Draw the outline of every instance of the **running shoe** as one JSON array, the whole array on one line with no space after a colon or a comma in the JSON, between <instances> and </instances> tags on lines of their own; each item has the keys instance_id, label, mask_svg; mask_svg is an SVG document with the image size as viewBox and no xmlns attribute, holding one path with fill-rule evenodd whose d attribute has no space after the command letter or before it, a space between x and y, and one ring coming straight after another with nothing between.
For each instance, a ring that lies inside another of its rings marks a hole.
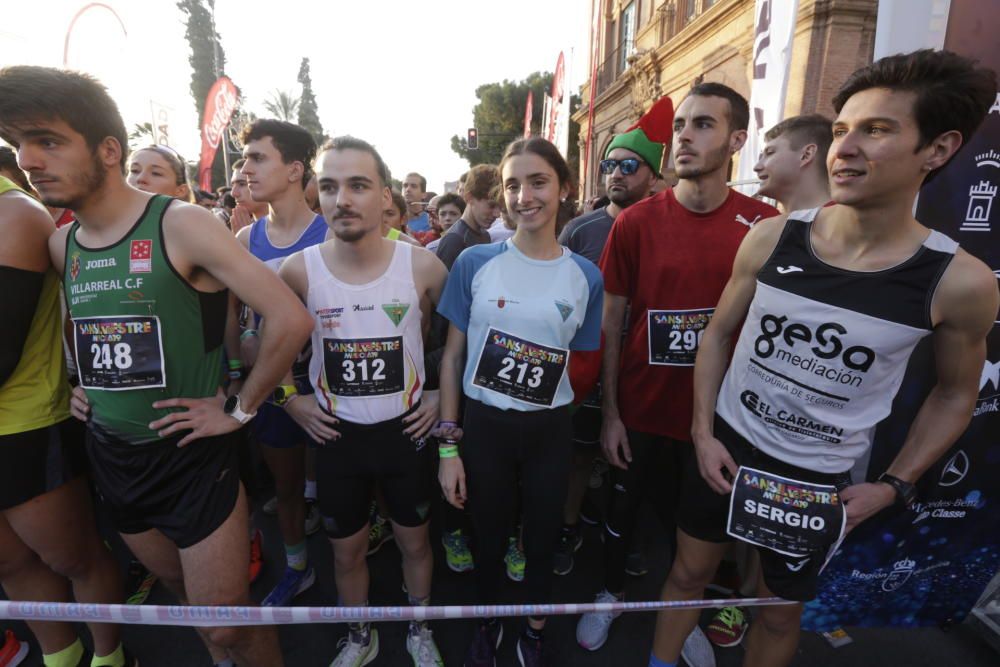
<instances>
[{"instance_id":1,"label":"running shoe","mask_svg":"<svg viewBox=\"0 0 1000 667\"><path fill-rule=\"evenodd\" d=\"M319 511L314 502L307 501L306 500L307 512L305 519L304 530L306 535L310 536L319 531L322 525L322 518Z\"/></svg>"},{"instance_id":2,"label":"running shoe","mask_svg":"<svg viewBox=\"0 0 1000 667\"><path fill-rule=\"evenodd\" d=\"M737 607L725 607L716 614L706 628L705 634L712 643L720 647L730 647L738 645L746 633L748 625L745 613Z\"/></svg>"},{"instance_id":3,"label":"running shoe","mask_svg":"<svg viewBox=\"0 0 1000 667\"><path fill-rule=\"evenodd\" d=\"M407 636L407 649L413 661L414 667L444 667L444 663L439 651L433 639L431 631L425 624L411 626Z\"/></svg>"},{"instance_id":4,"label":"running shoe","mask_svg":"<svg viewBox=\"0 0 1000 667\"><path fill-rule=\"evenodd\" d=\"M496 653L501 643L503 635L503 626L497 619L490 623L480 622L477 626L476 633L467 653L464 663L464 667L496 667Z\"/></svg>"},{"instance_id":5,"label":"running shoe","mask_svg":"<svg viewBox=\"0 0 1000 667\"><path fill-rule=\"evenodd\" d=\"M583 539L578 526L563 526L553 559L553 571L556 575L563 576L567 575L573 570L575 553L582 545Z\"/></svg>"},{"instance_id":6,"label":"running shoe","mask_svg":"<svg viewBox=\"0 0 1000 667\"><path fill-rule=\"evenodd\" d=\"M376 629L371 628L366 637L350 629L348 636L343 638L338 642L338 646L341 650L329 667L361 667L370 663L377 657L379 652L378 633Z\"/></svg>"},{"instance_id":7,"label":"running shoe","mask_svg":"<svg viewBox=\"0 0 1000 667\"><path fill-rule=\"evenodd\" d=\"M255 582L261 574L263 567L262 540L262 533L260 529L256 529L253 537L250 542L249 581L251 584Z\"/></svg>"},{"instance_id":8,"label":"running shoe","mask_svg":"<svg viewBox=\"0 0 1000 667\"><path fill-rule=\"evenodd\" d=\"M314 568L310 565L304 570L298 570L286 566L285 571L281 579L260 604L264 607L281 607L288 606L292 599L312 586L315 582L316 577Z\"/></svg>"},{"instance_id":9,"label":"running shoe","mask_svg":"<svg viewBox=\"0 0 1000 667\"><path fill-rule=\"evenodd\" d=\"M157 576L153 574L147 569L137 560L134 559L130 561L127 573L126 590L133 592L126 598L126 604L131 605L141 605L145 603L149 596L152 589L158 580Z\"/></svg>"},{"instance_id":10,"label":"running shoe","mask_svg":"<svg viewBox=\"0 0 1000 667\"><path fill-rule=\"evenodd\" d=\"M517 539L511 536L504 560L506 567L506 572L509 579L515 582L519 582L523 581L526 564L526 560L523 552L518 546Z\"/></svg>"},{"instance_id":11,"label":"running shoe","mask_svg":"<svg viewBox=\"0 0 1000 667\"><path fill-rule=\"evenodd\" d=\"M28 643L19 641L11 630L6 630L4 634L4 642L0 649L0 667L14 667L22 663L30 651L30 647Z\"/></svg>"},{"instance_id":12,"label":"running shoe","mask_svg":"<svg viewBox=\"0 0 1000 667\"><path fill-rule=\"evenodd\" d=\"M648 572L648 568L645 557L640 550L627 555L625 562L625 573L631 576L638 577L645 576Z\"/></svg>"},{"instance_id":13,"label":"running shoe","mask_svg":"<svg viewBox=\"0 0 1000 667\"><path fill-rule=\"evenodd\" d=\"M124 667L140 667L140 664L137 658L128 651L128 649L124 649ZM76 667L90 667L94 656L92 652L88 650L85 650ZM0 667L7 667L4 663L0 662Z\"/></svg>"},{"instance_id":14,"label":"running shoe","mask_svg":"<svg viewBox=\"0 0 1000 667\"><path fill-rule=\"evenodd\" d=\"M474 560L468 545L468 539L459 529L451 532L444 532L442 536L442 542L445 552L447 565L452 571L460 573L470 571L474 569Z\"/></svg>"},{"instance_id":15,"label":"running shoe","mask_svg":"<svg viewBox=\"0 0 1000 667\"><path fill-rule=\"evenodd\" d=\"M375 553L387 542L394 539L391 523L385 519L380 517L371 523L369 535L367 555L369 556Z\"/></svg>"},{"instance_id":16,"label":"running shoe","mask_svg":"<svg viewBox=\"0 0 1000 667\"><path fill-rule=\"evenodd\" d=\"M520 667L544 667L552 664L551 657L546 649L545 641L542 638L534 639L529 638L523 631L518 639L516 647L516 653Z\"/></svg>"},{"instance_id":17,"label":"running shoe","mask_svg":"<svg viewBox=\"0 0 1000 667\"><path fill-rule=\"evenodd\" d=\"M576 633L576 638L579 645L585 649L595 651L601 648L607 640L611 624L622 612L592 612L583 615L578 622ZM602 591L595 597L595 603L602 603L619 602L618 598L606 591Z\"/></svg>"},{"instance_id":18,"label":"running shoe","mask_svg":"<svg viewBox=\"0 0 1000 667\"><path fill-rule=\"evenodd\" d=\"M276 496L275 496L270 499L263 504L262 510L265 514L273 516L277 514L278 508L278 500Z\"/></svg>"},{"instance_id":19,"label":"running shoe","mask_svg":"<svg viewBox=\"0 0 1000 667\"><path fill-rule=\"evenodd\" d=\"M716 663L714 651L710 642L700 627L696 625L694 629L686 639L681 650L681 654L686 664L690 667L716 667Z\"/></svg>"}]
</instances>

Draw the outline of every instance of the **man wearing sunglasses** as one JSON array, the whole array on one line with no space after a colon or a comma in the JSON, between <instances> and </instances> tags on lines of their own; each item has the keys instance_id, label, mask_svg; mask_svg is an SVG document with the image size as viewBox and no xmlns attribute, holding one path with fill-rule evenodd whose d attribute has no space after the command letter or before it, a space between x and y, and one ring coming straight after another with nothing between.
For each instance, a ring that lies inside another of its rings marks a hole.
<instances>
[{"instance_id":1,"label":"man wearing sunglasses","mask_svg":"<svg viewBox=\"0 0 1000 667\"><path fill-rule=\"evenodd\" d=\"M651 142L645 148L646 157L639 153L644 147L636 145L627 148L620 134L609 145L599 166L600 172L604 177L609 203L570 221L559 235L559 242L573 252L582 255L596 264L599 260L616 217L624 210L648 196L654 182L660 178L659 165L663 151L663 144ZM563 576L569 574L574 566L574 552L583 544L579 525L580 513L587 485L592 461L600 452L601 412L600 390L598 386L587 398L573 416L574 459L564 511L564 523L554 562L554 573Z\"/></svg>"},{"instance_id":2,"label":"man wearing sunglasses","mask_svg":"<svg viewBox=\"0 0 1000 667\"><path fill-rule=\"evenodd\" d=\"M599 603L623 598L626 554L635 529L640 501L648 493L664 526L673 555L676 532L674 514L683 462L692 453L691 436L693 366L701 337L729 277L738 245L755 221L778 214L775 208L729 189L726 182L732 155L745 143L750 109L745 99L733 89L718 83L701 83L692 88L675 112L663 110L656 124L668 123L678 184L632 206L618 215L599 263L605 279L604 346L602 377L602 448L612 470L612 491L605 524L605 589L596 595ZM605 643L614 614L586 614L577 626L577 640L585 649L596 650ZM655 114L660 100L647 115Z\"/></svg>"}]
</instances>

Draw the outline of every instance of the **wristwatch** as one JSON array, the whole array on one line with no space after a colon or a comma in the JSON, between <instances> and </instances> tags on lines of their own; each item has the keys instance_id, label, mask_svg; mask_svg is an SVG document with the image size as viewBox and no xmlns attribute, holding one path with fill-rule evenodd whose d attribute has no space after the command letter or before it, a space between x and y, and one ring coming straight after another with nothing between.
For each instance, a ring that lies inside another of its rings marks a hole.
<instances>
[{"instance_id":1,"label":"wristwatch","mask_svg":"<svg viewBox=\"0 0 1000 667\"><path fill-rule=\"evenodd\" d=\"M276 405L283 406L294 396L298 395L298 391L296 385L278 385L272 393L272 399Z\"/></svg>"},{"instance_id":2,"label":"wristwatch","mask_svg":"<svg viewBox=\"0 0 1000 667\"><path fill-rule=\"evenodd\" d=\"M917 494L915 485L900 479L887 473L883 473L878 477L877 482L885 483L891 486L896 493L896 505L900 507L911 507L917 498Z\"/></svg>"},{"instance_id":3,"label":"wristwatch","mask_svg":"<svg viewBox=\"0 0 1000 667\"><path fill-rule=\"evenodd\" d=\"M247 413L242 410L239 394L235 394L227 398L224 405L224 412L231 417L235 419L242 425L248 423L257 413Z\"/></svg>"}]
</instances>

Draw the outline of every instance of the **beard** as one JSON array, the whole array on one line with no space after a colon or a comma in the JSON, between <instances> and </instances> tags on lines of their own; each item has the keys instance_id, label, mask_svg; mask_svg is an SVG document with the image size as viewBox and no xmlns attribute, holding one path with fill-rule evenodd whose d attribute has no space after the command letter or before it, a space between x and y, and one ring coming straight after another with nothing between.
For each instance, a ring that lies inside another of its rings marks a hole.
<instances>
[{"instance_id":1,"label":"beard","mask_svg":"<svg viewBox=\"0 0 1000 667\"><path fill-rule=\"evenodd\" d=\"M637 190L626 188L622 190L617 190L609 191L608 196L611 202L623 209L627 208L645 198L649 193L649 187Z\"/></svg>"},{"instance_id":2,"label":"beard","mask_svg":"<svg viewBox=\"0 0 1000 667\"><path fill-rule=\"evenodd\" d=\"M718 148L704 153L703 165L699 166L675 165L675 170L679 179L692 179L718 170L725 167L731 156L729 149L728 144L724 144Z\"/></svg>"},{"instance_id":3,"label":"beard","mask_svg":"<svg viewBox=\"0 0 1000 667\"><path fill-rule=\"evenodd\" d=\"M45 205L55 208L63 208L74 210L81 208L88 197L100 189L104 184L107 178L107 171L98 156L95 154L91 156L90 168L74 173L67 182L72 186L72 191L49 195L39 194L42 201Z\"/></svg>"},{"instance_id":4,"label":"beard","mask_svg":"<svg viewBox=\"0 0 1000 667\"><path fill-rule=\"evenodd\" d=\"M337 228L332 231L338 240L350 243L356 242L363 238L368 232L368 230L352 227L350 228Z\"/></svg>"}]
</instances>

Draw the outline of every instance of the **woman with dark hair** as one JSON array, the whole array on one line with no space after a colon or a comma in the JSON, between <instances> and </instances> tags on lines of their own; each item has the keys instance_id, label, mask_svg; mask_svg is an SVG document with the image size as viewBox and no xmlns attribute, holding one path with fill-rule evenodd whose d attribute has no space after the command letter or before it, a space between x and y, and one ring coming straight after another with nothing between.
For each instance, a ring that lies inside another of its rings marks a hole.
<instances>
[{"instance_id":1,"label":"woman with dark hair","mask_svg":"<svg viewBox=\"0 0 1000 667\"><path fill-rule=\"evenodd\" d=\"M129 159L127 183L142 191L174 197L188 202L192 201L192 192L188 183L185 163L179 154L172 149L161 145L152 145L133 151Z\"/></svg>"},{"instance_id":2,"label":"woman with dark hair","mask_svg":"<svg viewBox=\"0 0 1000 667\"><path fill-rule=\"evenodd\" d=\"M469 247L456 259L439 306L439 313L451 322L440 372L441 404L439 479L448 502L461 509L467 501L477 537L476 581L479 604L496 604L503 573L503 557L514 522L518 479L524 513L522 539L528 564L523 585L530 602L546 602L551 597L553 557L560 530L571 456L571 425L568 407L574 397L567 369L570 351L599 349L603 290L602 276L594 264L557 243L555 231L560 207L570 189L570 172L554 145L540 138L520 139L509 146L499 166L506 209L517 230L508 241ZM465 665L493 665L503 629L495 618L480 622ZM520 665L543 665L542 617L531 617L517 643ZM464 421L460 427L459 404L465 394Z\"/></svg>"}]
</instances>

